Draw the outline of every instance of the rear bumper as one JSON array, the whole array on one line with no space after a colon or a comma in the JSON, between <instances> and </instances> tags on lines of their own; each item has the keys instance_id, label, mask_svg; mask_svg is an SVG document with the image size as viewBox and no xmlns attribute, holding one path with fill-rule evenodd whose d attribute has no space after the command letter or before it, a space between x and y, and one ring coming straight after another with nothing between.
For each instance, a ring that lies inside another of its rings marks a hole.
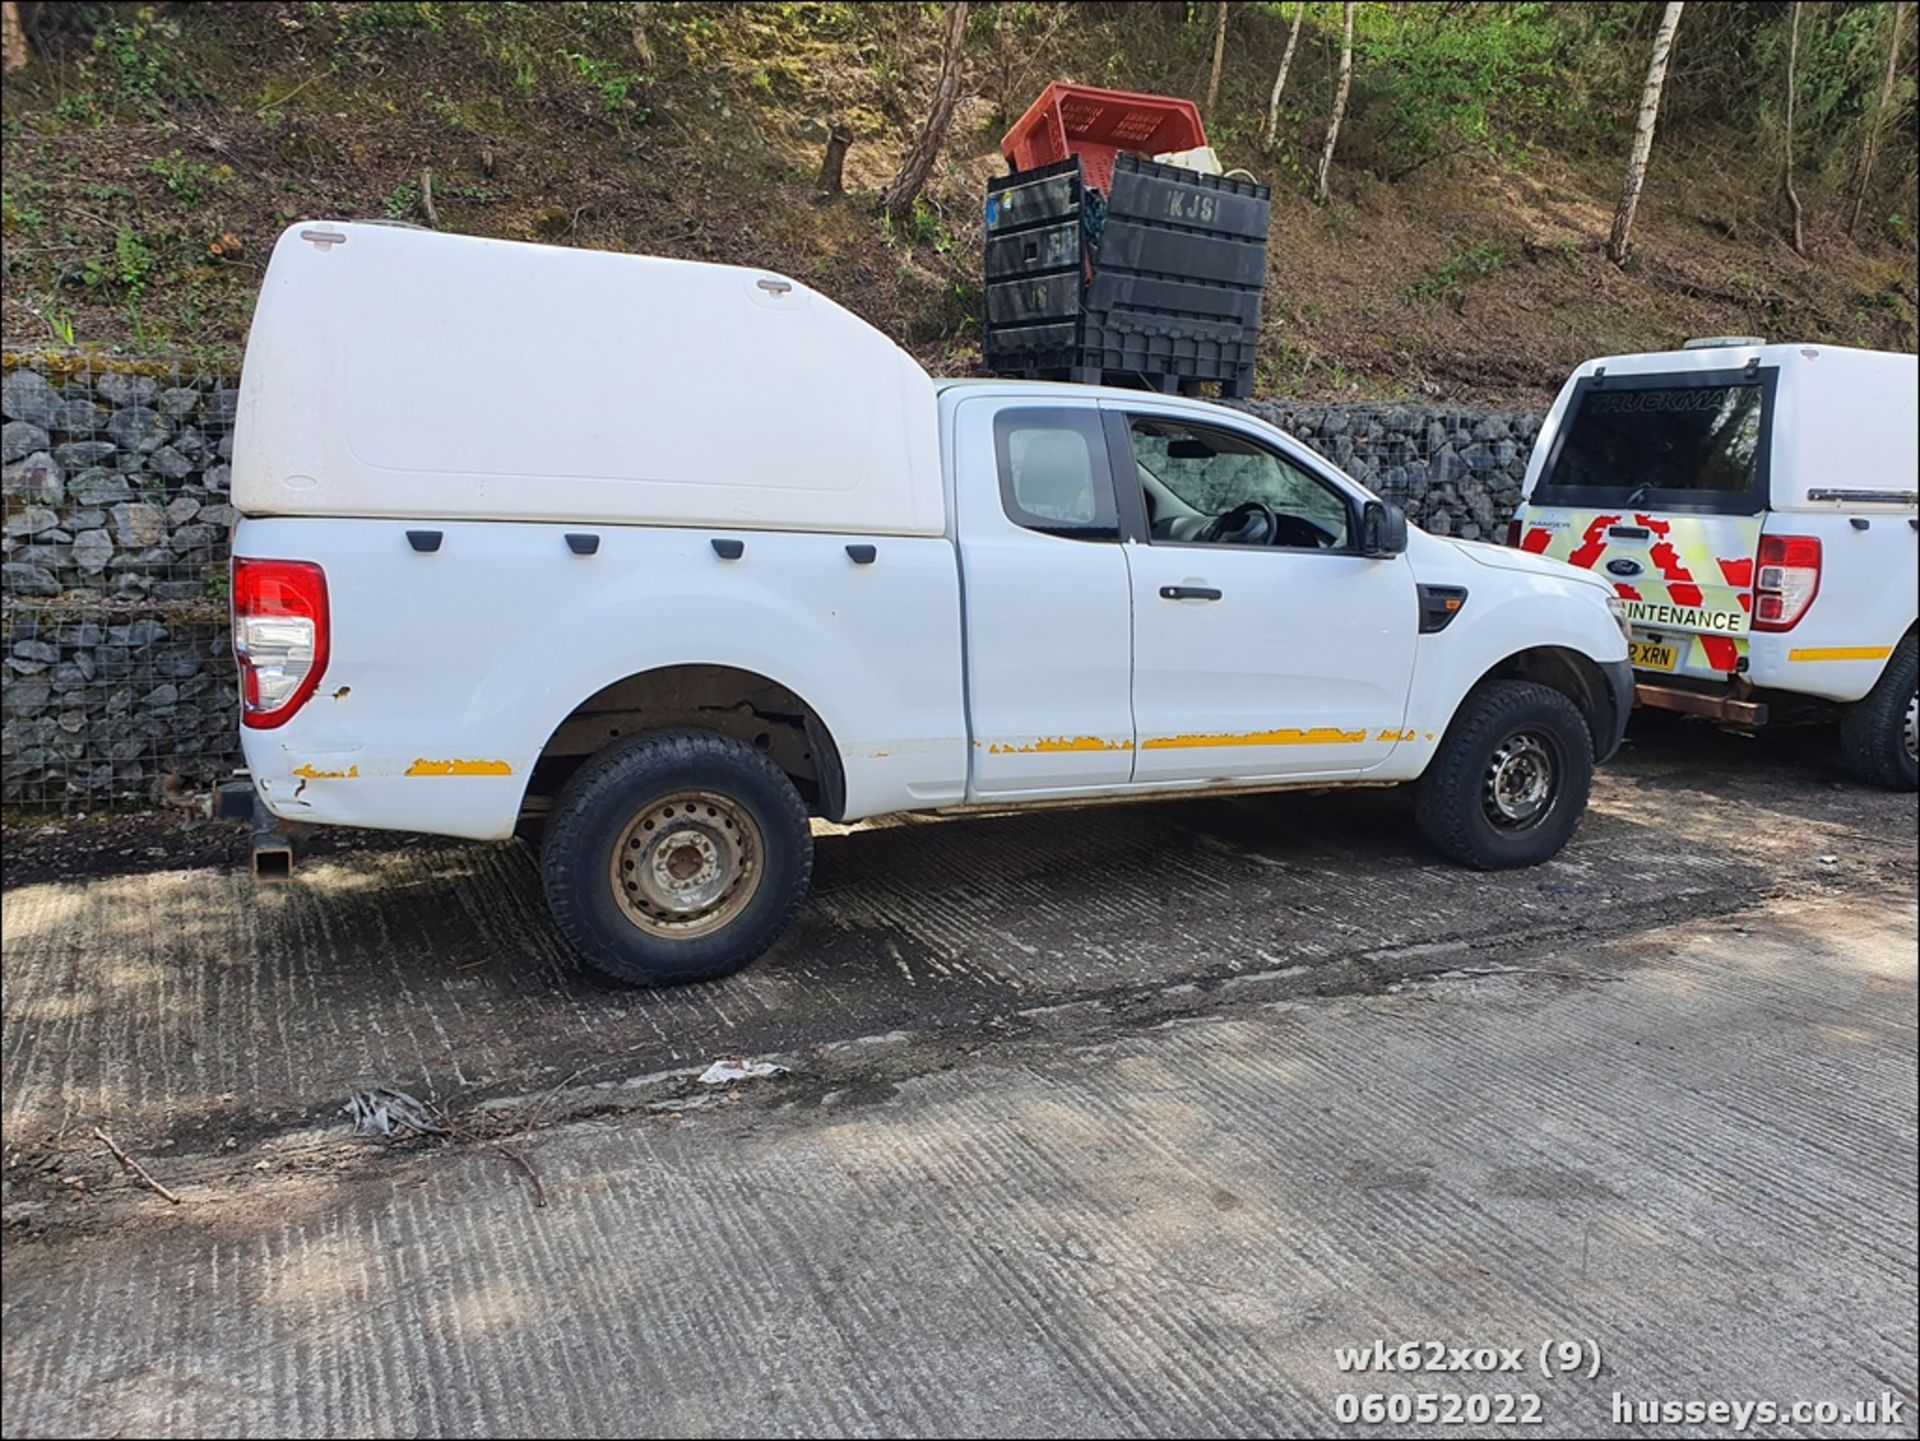
<instances>
[{"instance_id":1,"label":"rear bumper","mask_svg":"<svg viewBox=\"0 0 1920 1441\"><path fill-rule=\"evenodd\" d=\"M1608 684L1611 708L1604 732L1596 734L1596 763L1605 763L1619 750L1635 700L1635 685L1633 669L1629 659L1601 664Z\"/></svg>"}]
</instances>

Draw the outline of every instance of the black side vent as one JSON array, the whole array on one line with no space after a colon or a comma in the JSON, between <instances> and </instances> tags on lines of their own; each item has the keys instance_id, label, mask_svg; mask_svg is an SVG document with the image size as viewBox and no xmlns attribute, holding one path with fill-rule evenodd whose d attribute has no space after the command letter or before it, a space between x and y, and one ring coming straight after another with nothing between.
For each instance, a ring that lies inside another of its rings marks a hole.
<instances>
[{"instance_id":1,"label":"black side vent","mask_svg":"<svg viewBox=\"0 0 1920 1441\"><path fill-rule=\"evenodd\" d=\"M1418 587L1420 602L1420 634L1431 634L1443 631L1464 606L1469 595L1465 587L1444 585L1422 584Z\"/></svg>"}]
</instances>

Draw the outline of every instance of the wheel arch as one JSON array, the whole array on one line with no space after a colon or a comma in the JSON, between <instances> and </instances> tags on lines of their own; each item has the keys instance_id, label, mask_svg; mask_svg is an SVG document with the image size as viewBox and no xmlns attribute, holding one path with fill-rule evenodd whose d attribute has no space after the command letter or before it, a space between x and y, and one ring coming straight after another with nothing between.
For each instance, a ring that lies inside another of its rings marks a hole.
<instances>
[{"instance_id":1,"label":"wheel arch","mask_svg":"<svg viewBox=\"0 0 1920 1441\"><path fill-rule=\"evenodd\" d=\"M1614 692L1601 665L1578 649L1555 645L1538 645L1511 653L1482 672L1462 696L1460 705L1484 684L1501 680L1519 680L1537 683L1565 694L1580 711L1592 738L1596 760L1610 754L1617 742L1620 718L1615 713Z\"/></svg>"},{"instance_id":2,"label":"wheel arch","mask_svg":"<svg viewBox=\"0 0 1920 1441\"><path fill-rule=\"evenodd\" d=\"M579 702L552 728L533 766L521 810L521 825L538 824L558 792L579 766L611 745L639 734L674 728L703 730L737 739L764 753L793 781L812 813L837 821L845 812L846 780L840 747L817 709L788 684L757 671L724 664L680 663L649 668L610 682Z\"/></svg>"}]
</instances>

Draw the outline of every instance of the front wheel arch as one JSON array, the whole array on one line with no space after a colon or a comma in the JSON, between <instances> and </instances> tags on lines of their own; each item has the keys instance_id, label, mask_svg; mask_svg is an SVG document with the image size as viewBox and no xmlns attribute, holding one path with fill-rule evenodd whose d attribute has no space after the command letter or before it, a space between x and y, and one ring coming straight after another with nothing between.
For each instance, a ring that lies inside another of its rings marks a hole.
<instances>
[{"instance_id":1,"label":"front wheel arch","mask_svg":"<svg viewBox=\"0 0 1920 1441\"><path fill-rule=\"evenodd\" d=\"M1600 665L1581 651L1561 646L1538 646L1511 654L1483 672L1462 695L1460 705L1492 681L1523 681L1541 685L1565 695L1579 709L1592 739L1594 756L1604 758L1615 746L1622 718L1617 714L1614 694Z\"/></svg>"}]
</instances>

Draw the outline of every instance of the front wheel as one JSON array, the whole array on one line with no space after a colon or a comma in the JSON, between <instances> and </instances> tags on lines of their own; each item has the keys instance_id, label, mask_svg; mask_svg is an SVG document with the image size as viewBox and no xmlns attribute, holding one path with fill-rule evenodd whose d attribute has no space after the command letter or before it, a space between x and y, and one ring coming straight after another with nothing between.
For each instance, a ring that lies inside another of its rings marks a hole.
<instances>
[{"instance_id":1,"label":"front wheel","mask_svg":"<svg viewBox=\"0 0 1920 1441\"><path fill-rule=\"evenodd\" d=\"M1505 869L1542 863L1557 854L1572 836L1587 805L1593 772L1592 738L1582 713L1565 694L1535 682L1498 681L1479 686L1461 703L1431 764L1415 785L1415 819L1427 841L1447 859L1482 870Z\"/></svg>"},{"instance_id":2,"label":"front wheel","mask_svg":"<svg viewBox=\"0 0 1920 1441\"><path fill-rule=\"evenodd\" d=\"M1843 757L1850 770L1862 781L1890 790L1913 791L1920 787L1920 649L1911 635L1899 643L1873 690L1862 700L1845 708L1842 715L1841 734Z\"/></svg>"},{"instance_id":3,"label":"front wheel","mask_svg":"<svg viewBox=\"0 0 1920 1441\"><path fill-rule=\"evenodd\" d=\"M547 823L541 854L542 883L554 921L588 964L627 983L656 986L714 979L735 972L757 958L787 927L807 893L814 854L805 806L787 776L755 748L725 737L701 732L664 732L635 738L588 761L562 791Z\"/></svg>"}]
</instances>

